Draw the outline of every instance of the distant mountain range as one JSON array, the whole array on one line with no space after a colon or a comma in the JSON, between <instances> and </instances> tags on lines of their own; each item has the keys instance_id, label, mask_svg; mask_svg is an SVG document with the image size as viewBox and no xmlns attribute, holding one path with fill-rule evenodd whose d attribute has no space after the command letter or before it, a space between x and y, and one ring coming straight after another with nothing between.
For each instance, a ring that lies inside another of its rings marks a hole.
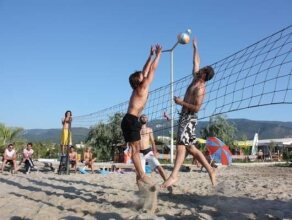
<instances>
[{"instance_id":1,"label":"distant mountain range","mask_svg":"<svg viewBox=\"0 0 292 220\"><path fill-rule=\"evenodd\" d=\"M22 137L25 139L32 142L45 142L60 143L61 133L61 129L27 129L23 131ZM89 128L78 127L76 128L72 128L73 143L77 143L84 142L89 132Z\"/></svg>"},{"instance_id":2,"label":"distant mountain range","mask_svg":"<svg viewBox=\"0 0 292 220\"><path fill-rule=\"evenodd\" d=\"M239 138L245 137L251 141L254 137L254 133L259 133L259 139L268 139L283 138L292 137L292 122L268 121L260 121L244 119L228 119L228 121L236 127L237 131L236 135L236 139L241 139ZM170 133L170 129L166 130L165 128L170 128L170 122L165 123L160 120L156 120L149 123L155 132L155 136L164 136ZM208 125L208 121L199 121L196 131L197 136L200 137L200 131ZM178 128L174 128L175 133Z\"/></svg>"},{"instance_id":3,"label":"distant mountain range","mask_svg":"<svg viewBox=\"0 0 292 220\"><path fill-rule=\"evenodd\" d=\"M253 139L255 131L259 133L259 139L266 139L283 138L292 137L292 122L268 121L259 121L243 119L227 119L230 123L234 124L238 131L236 135L238 139L244 136L249 140ZM29 141L33 142L42 141L48 141L54 143L60 143L60 137L61 129L28 129L23 131L22 137ZM164 120L156 120L149 122L149 126L151 126L155 132L155 136L165 136L169 135L170 130L169 128L171 123ZM89 128L77 127L72 128L73 142L76 143L84 142L89 132ZM197 129L197 135L200 136L200 132L199 131L207 126L208 122L204 121L199 121ZM177 128L174 128L175 132L176 132Z\"/></svg>"}]
</instances>

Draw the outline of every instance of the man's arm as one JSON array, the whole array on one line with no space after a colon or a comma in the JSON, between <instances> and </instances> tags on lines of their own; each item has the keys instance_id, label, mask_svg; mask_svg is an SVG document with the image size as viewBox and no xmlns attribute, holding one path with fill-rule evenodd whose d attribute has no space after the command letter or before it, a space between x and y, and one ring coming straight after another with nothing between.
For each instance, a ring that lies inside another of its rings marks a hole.
<instances>
[{"instance_id":1,"label":"man's arm","mask_svg":"<svg viewBox=\"0 0 292 220\"><path fill-rule=\"evenodd\" d=\"M162 50L162 47L161 46L157 44L155 47L155 53L156 55L150 66L149 71L147 77L143 80L142 84L144 87L148 87L152 81L154 77L154 74L158 66Z\"/></svg>"},{"instance_id":2,"label":"man's arm","mask_svg":"<svg viewBox=\"0 0 292 220\"><path fill-rule=\"evenodd\" d=\"M152 62L151 63L151 59L155 51L155 47L153 46L151 46L150 53L148 59L147 59L142 71L143 77L145 77L145 79L148 75L150 67Z\"/></svg>"},{"instance_id":3,"label":"man's arm","mask_svg":"<svg viewBox=\"0 0 292 220\"><path fill-rule=\"evenodd\" d=\"M16 160L17 156L16 154L17 152L15 150L12 156L12 159L15 160Z\"/></svg>"},{"instance_id":4,"label":"man's arm","mask_svg":"<svg viewBox=\"0 0 292 220\"><path fill-rule=\"evenodd\" d=\"M4 160L7 160L8 156L7 158L6 148L3 155Z\"/></svg>"},{"instance_id":5,"label":"man's arm","mask_svg":"<svg viewBox=\"0 0 292 220\"><path fill-rule=\"evenodd\" d=\"M26 159L28 158L28 152L27 154L26 149L24 149L23 152L23 158Z\"/></svg>"},{"instance_id":6,"label":"man's arm","mask_svg":"<svg viewBox=\"0 0 292 220\"><path fill-rule=\"evenodd\" d=\"M69 123L72 122L72 116L66 116L65 121Z\"/></svg>"},{"instance_id":7,"label":"man's arm","mask_svg":"<svg viewBox=\"0 0 292 220\"><path fill-rule=\"evenodd\" d=\"M193 41L193 69L192 73L194 77L196 76L196 72L200 71L199 70L200 62L200 58L198 50L197 41L195 38Z\"/></svg>"},{"instance_id":8,"label":"man's arm","mask_svg":"<svg viewBox=\"0 0 292 220\"><path fill-rule=\"evenodd\" d=\"M150 141L152 148L152 150L155 156L157 153L157 149L155 143L153 132L154 131L150 128L148 132L149 132Z\"/></svg>"},{"instance_id":9,"label":"man's arm","mask_svg":"<svg viewBox=\"0 0 292 220\"><path fill-rule=\"evenodd\" d=\"M184 101L184 100L178 97L174 97L174 102L179 105L180 105L185 108L189 109L189 111L197 113L199 111L204 99L205 93L205 89L203 88L199 88L197 92L197 96L193 98L195 99L195 100L194 104L188 103Z\"/></svg>"}]
</instances>

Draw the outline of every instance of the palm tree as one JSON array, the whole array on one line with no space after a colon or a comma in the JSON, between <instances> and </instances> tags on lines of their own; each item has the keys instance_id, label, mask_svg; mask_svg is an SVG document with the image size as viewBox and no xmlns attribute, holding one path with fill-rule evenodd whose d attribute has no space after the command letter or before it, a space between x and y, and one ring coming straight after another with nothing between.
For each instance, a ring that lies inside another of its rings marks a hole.
<instances>
[{"instance_id":1,"label":"palm tree","mask_svg":"<svg viewBox=\"0 0 292 220\"><path fill-rule=\"evenodd\" d=\"M4 124L0 123L0 147L3 148L6 144L11 143L17 141L20 134L23 130L23 128L15 127L17 128L10 128L5 126Z\"/></svg>"}]
</instances>

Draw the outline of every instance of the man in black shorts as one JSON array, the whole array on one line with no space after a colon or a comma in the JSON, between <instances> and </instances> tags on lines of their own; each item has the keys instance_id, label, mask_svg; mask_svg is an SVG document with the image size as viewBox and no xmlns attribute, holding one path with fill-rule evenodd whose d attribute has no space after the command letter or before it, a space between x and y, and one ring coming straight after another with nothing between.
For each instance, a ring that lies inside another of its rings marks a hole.
<instances>
[{"instance_id":1,"label":"man in black shorts","mask_svg":"<svg viewBox=\"0 0 292 220\"><path fill-rule=\"evenodd\" d=\"M195 129L197 124L197 114L203 102L206 90L206 81L212 79L214 72L213 68L209 66L199 69L200 59L197 49L197 44L196 40L193 40L193 71L192 71L194 78L191 83L188 87L185 93L184 100L178 97L174 97L174 102L177 104L182 106L182 109L178 125L177 142L177 147L176 158L174 168L169 178L163 183L162 188L166 188L176 183L179 179L178 175L180 168L184 161L185 157L187 151L195 158L205 167L208 172L213 186L215 185L215 173L214 171L200 150L195 147L196 141Z\"/></svg>"},{"instance_id":2,"label":"man in black shorts","mask_svg":"<svg viewBox=\"0 0 292 220\"><path fill-rule=\"evenodd\" d=\"M121 123L121 126L123 133L124 138L130 147L132 151L132 160L134 164L136 170L137 176L137 180L141 180L143 182L148 184L152 184L151 180L144 172L141 165L140 154L140 143L141 137L140 135L141 125L139 121L139 117L143 109L148 97L150 83L153 81L155 71L157 68L160 59L162 48L159 44L151 47L150 54L144 66L142 71L137 71L130 75L129 82L133 90L132 94L130 98L128 110ZM155 55L153 59L151 58Z\"/></svg>"}]
</instances>

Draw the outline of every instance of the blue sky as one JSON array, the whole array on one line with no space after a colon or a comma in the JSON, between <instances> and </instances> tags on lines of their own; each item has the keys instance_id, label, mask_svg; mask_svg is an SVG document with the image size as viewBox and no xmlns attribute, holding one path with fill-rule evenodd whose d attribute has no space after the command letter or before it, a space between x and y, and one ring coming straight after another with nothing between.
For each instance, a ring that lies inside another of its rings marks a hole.
<instances>
[{"instance_id":1,"label":"blue sky","mask_svg":"<svg viewBox=\"0 0 292 220\"><path fill-rule=\"evenodd\" d=\"M135 70L141 69L147 57L151 44L160 43L164 49L171 48L175 42L177 34L189 28L198 39L202 65L211 64L291 24L292 18L292 1L288 0L275 1L267 0L263 1L255 0L234 1L230 0L214 1L208 0L202 1L184 0L186 1L152 0L142 1L126 0L122 1L114 0L101 1L89 0L84 1L70 0L0 0L0 89L1 99L0 121L8 126L20 126L24 128L61 128L60 120L66 110L71 109L74 115L83 115L101 110L128 100L131 92L128 82L128 76ZM245 118L261 120L272 120L291 121L291 105L282 106L264 107L262 112L257 109L229 114L229 118ZM190 44L176 47L174 54L174 65L175 79L179 79L191 73L192 63L192 48ZM151 86L151 90L169 83L169 54L163 54L154 82Z\"/></svg>"}]
</instances>

